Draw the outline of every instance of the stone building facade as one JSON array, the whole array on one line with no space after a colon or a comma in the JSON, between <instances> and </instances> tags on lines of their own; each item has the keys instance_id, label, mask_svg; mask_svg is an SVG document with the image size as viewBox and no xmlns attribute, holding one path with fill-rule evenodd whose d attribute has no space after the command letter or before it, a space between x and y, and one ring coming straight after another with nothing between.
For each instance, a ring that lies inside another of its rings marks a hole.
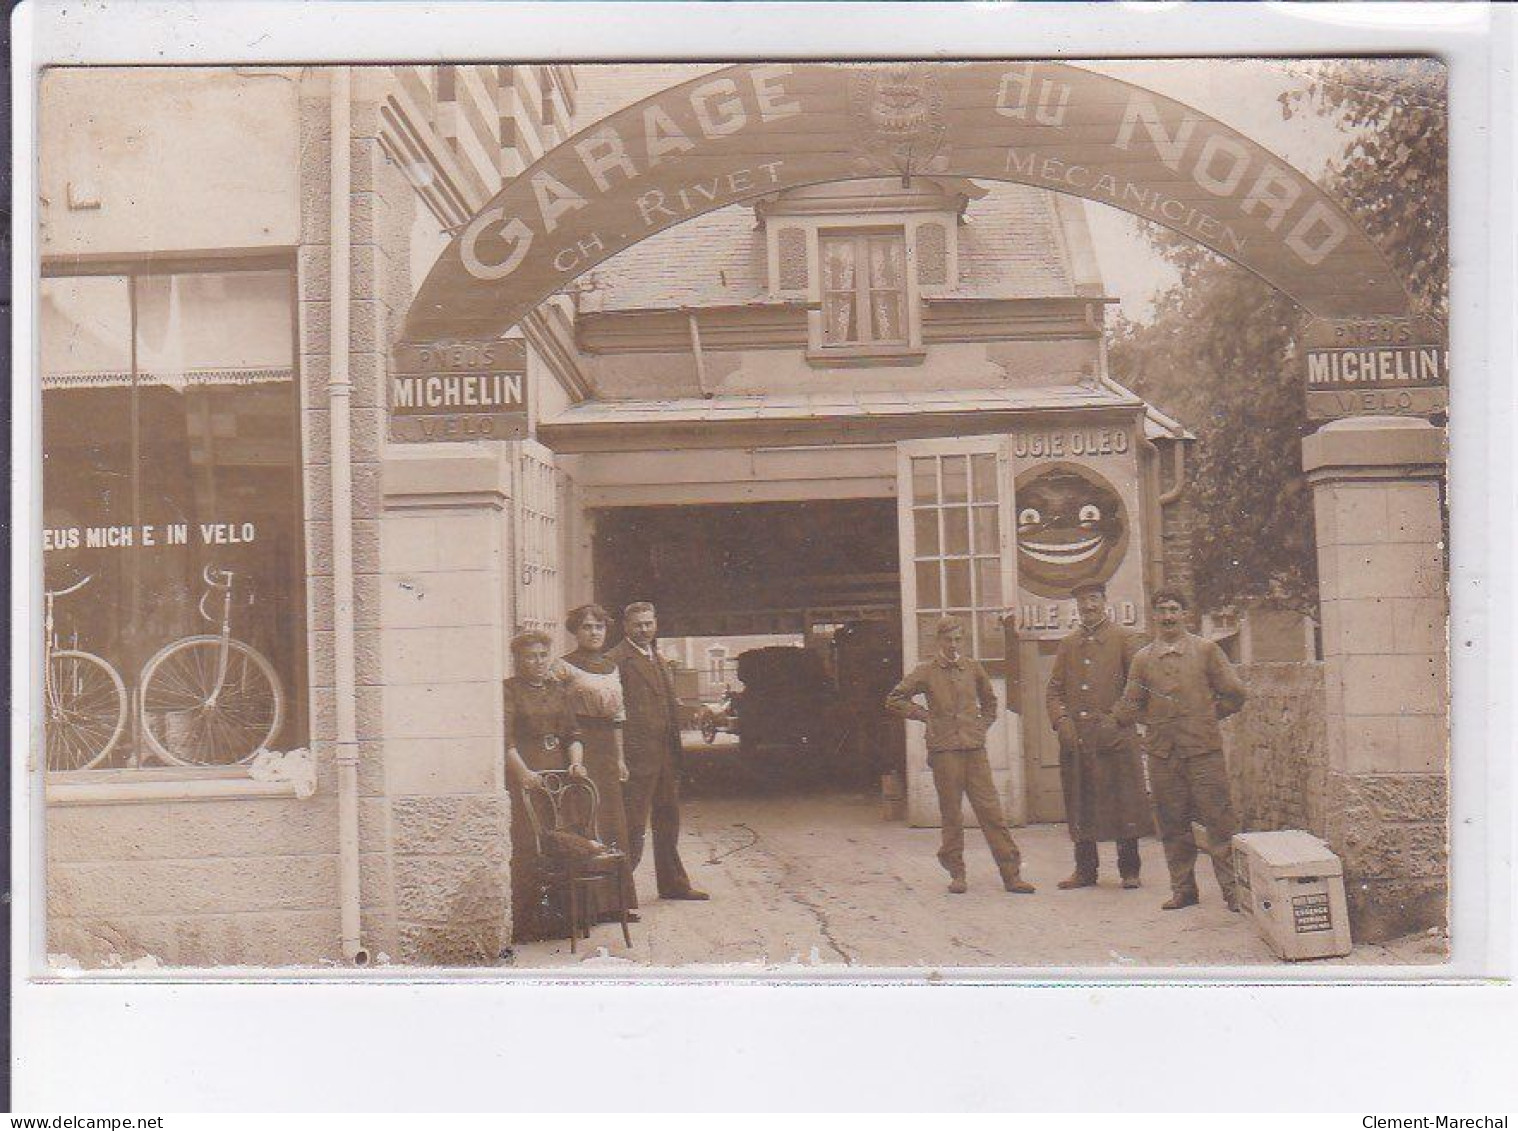
<instances>
[{"instance_id":1,"label":"stone building facade","mask_svg":"<svg viewBox=\"0 0 1518 1131\"><path fill-rule=\"evenodd\" d=\"M574 78L567 68L482 66L145 72L51 72L44 81L44 277L149 277L187 259L219 269L273 263L289 291L289 365L278 374L299 434L280 450L300 482L285 543L299 570L299 664L278 665L289 704L279 746L309 750L315 780L257 780L241 767L164 766L142 750L133 719L105 762L87 770L47 773L48 950L94 964L150 954L170 965L293 965L340 959L490 963L508 939L507 812L499 762L499 692L506 638L518 627L557 622L560 597L512 583L523 575L523 483L554 507L552 456L535 444L405 453L385 440L387 352L418 279L458 225L510 176L565 136L573 108ZM346 709L356 769L356 843L362 950L342 954L341 716ZM66 409L49 394L74 379L93 386L126 383L90 357L44 345L44 418L62 419ZM186 390L255 380L248 372L151 374L132 371L129 383ZM534 354L542 383L557 380L550 360L566 352L555 340ZM567 339L561 316L545 310L528 332ZM90 645L134 679L115 638ZM170 333L202 337L189 312L170 312ZM334 410L344 417L345 468L334 468ZM150 601L166 582L151 570L142 586ZM208 317L237 320L224 301ZM67 493L54 479L44 496Z\"/></svg>"},{"instance_id":2,"label":"stone building facade","mask_svg":"<svg viewBox=\"0 0 1518 1131\"><path fill-rule=\"evenodd\" d=\"M714 212L638 244L540 305L512 332L526 341L530 437L516 442L395 443L386 430L391 353L413 295L443 248L506 182L581 126L695 72L672 66L638 74L593 67L475 65L48 73L42 86L44 586L60 593L84 576L94 588L60 600L60 639L108 658L133 692L131 720L98 765L36 767L46 786L49 950L93 965L149 954L174 965L491 964L511 937L500 692L511 635L527 627L558 631L566 607L653 597L672 636L795 634L814 640L842 624L873 623L896 670L926 650L933 620L960 615L1010 708L989 736L996 784L1018 822L1061 819L1057 753L1039 703L1056 640L1073 623L1069 584L1099 570L1120 621L1143 627L1147 594L1163 582L1188 586L1185 429L1110 379L1103 349L1105 294L1081 206L1045 189L931 176L804 187ZM174 635L198 631L218 577L240 595L230 627L272 660L287 702L274 750L307 752L280 762L204 766L170 734L171 758L153 756L144 659ZM1334 720L1334 695L1359 696L1366 657L1325 625L1327 775L1292 809L1287 768L1260 770L1258 820L1301 822L1371 856L1421 851L1435 825L1432 760L1391 778L1348 753L1390 716L1359 697L1353 736ZM1426 577L1397 592L1408 646L1430 649ZM937 819L924 750L907 744L908 819ZM1293 683L1257 700L1264 745L1301 752L1268 718L1272 703L1309 692ZM145 541L147 527L194 533L173 555ZM69 531L109 531L119 544L71 548ZM1356 546L1346 525L1319 538ZM148 474L172 464L183 487Z\"/></svg>"}]
</instances>

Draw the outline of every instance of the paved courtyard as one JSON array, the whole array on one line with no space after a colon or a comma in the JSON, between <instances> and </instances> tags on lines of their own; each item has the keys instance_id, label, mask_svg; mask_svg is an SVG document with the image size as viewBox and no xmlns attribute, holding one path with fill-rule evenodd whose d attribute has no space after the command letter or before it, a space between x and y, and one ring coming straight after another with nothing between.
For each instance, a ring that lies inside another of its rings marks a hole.
<instances>
[{"instance_id":1,"label":"paved courtyard","mask_svg":"<svg viewBox=\"0 0 1518 1131\"><path fill-rule=\"evenodd\" d=\"M1116 971L1183 965L1279 965L1246 917L1225 911L1207 860L1199 863L1203 905L1174 913L1159 910L1168 893L1161 847L1153 838L1142 841L1143 887L1125 892L1118 886L1111 845L1103 846L1103 877L1098 888L1063 892L1054 885L1071 871L1070 843L1063 825L1043 825L1014 830L1025 859L1024 873L1040 890L1030 897L1005 894L977 829L967 830L968 895L950 895L935 856L938 832L881 820L879 798L862 789L743 791L722 780L697 781L684 806L683 858L696 883L713 896L707 904L653 899L652 860L646 858L637 880L645 904L628 949L615 925L599 925L572 956L565 941L519 946L517 967L729 966L978 967L1109 967ZM1345 962L1356 964L1423 964L1441 961L1443 940L1415 937L1386 946L1360 946Z\"/></svg>"}]
</instances>

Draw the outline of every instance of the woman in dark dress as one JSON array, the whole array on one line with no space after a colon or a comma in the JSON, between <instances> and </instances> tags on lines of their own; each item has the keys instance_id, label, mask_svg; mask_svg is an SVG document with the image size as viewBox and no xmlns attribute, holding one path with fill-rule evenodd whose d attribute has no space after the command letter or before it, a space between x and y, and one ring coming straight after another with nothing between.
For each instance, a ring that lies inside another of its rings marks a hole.
<instances>
[{"instance_id":1,"label":"woman in dark dress","mask_svg":"<svg viewBox=\"0 0 1518 1131\"><path fill-rule=\"evenodd\" d=\"M514 943L561 935L545 913L537 847L526 806L525 791L540 784L539 771L568 769L572 776L586 776L581 738L568 684L550 678L550 636L534 630L517 635L511 642L514 675L503 683L506 776L511 796L511 876ZM536 811L541 817L545 811L541 805Z\"/></svg>"},{"instance_id":2,"label":"woman in dark dress","mask_svg":"<svg viewBox=\"0 0 1518 1131\"><path fill-rule=\"evenodd\" d=\"M576 638L577 647L565 656L564 678L570 688L585 752L585 767L597 790L599 803L597 814L598 837L603 843L625 851L628 841L622 784L629 778L623 752L621 727L625 717L620 674L616 663L604 655L610 617L603 607L591 603L571 611L565 625ZM595 912L603 922L619 918L620 910L608 892ZM630 909L637 906L635 890L629 870L623 876L622 897Z\"/></svg>"}]
</instances>

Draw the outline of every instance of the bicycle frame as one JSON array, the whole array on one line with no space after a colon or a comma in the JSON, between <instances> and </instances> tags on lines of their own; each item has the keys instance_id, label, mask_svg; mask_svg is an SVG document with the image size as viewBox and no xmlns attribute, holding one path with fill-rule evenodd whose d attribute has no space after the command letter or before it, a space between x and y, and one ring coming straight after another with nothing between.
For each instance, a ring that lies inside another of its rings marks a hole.
<instances>
[{"instance_id":1,"label":"bicycle frame","mask_svg":"<svg viewBox=\"0 0 1518 1131\"><path fill-rule=\"evenodd\" d=\"M81 589L92 580L92 575L86 575L72 586L59 590L44 590L45 602L44 628L45 638L44 673L44 696L49 717L56 719L63 711L58 689L54 684L52 672L52 656L59 649L55 625L55 605L57 598L67 596Z\"/></svg>"},{"instance_id":2,"label":"bicycle frame","mask_svg":"<svg viewBox=\"0 0 1518 1131\"><path fill-rule=\"evenodd\" d=\"M219 619L206 611L206 603L218 589L222 592L222 607L219 622L219 635L221 643L219 650L215 682L206 706L215 706L225 681L228 664L232 598L234 575L232 571L218 570L208 564L203 571L203 579L208 588L201 598L198 607L202 618L215 625Z\"/></svg>"}]
</instances>

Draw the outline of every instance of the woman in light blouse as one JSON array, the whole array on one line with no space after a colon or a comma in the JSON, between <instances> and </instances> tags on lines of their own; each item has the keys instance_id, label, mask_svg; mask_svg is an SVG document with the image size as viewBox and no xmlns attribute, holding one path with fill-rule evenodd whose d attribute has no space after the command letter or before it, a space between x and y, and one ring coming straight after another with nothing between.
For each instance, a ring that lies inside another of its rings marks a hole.
<instances>
[{"instance_id":1,"label":"woman in light blouse","mask_svg":"<svg viewBox=\"0 0 1518 1131\"><path fill-rule=\"evenodd\" d=\"M575 636L577 647L563 657L565 664L561 670L569 689L585 751L585 768L599 795L597 816L598 836L603 843L626 851L628 839L622 786L629 776L623 753L622 724L625 720L621 678L616 663L604 655L610 620L605 608L591 603L570 611L565 626ZM630 909L637 906L631 874L623 874L622 895ZM603 904L596 911L603 920L618 919L619 907Z\"/></svg>"}]
</instances>

